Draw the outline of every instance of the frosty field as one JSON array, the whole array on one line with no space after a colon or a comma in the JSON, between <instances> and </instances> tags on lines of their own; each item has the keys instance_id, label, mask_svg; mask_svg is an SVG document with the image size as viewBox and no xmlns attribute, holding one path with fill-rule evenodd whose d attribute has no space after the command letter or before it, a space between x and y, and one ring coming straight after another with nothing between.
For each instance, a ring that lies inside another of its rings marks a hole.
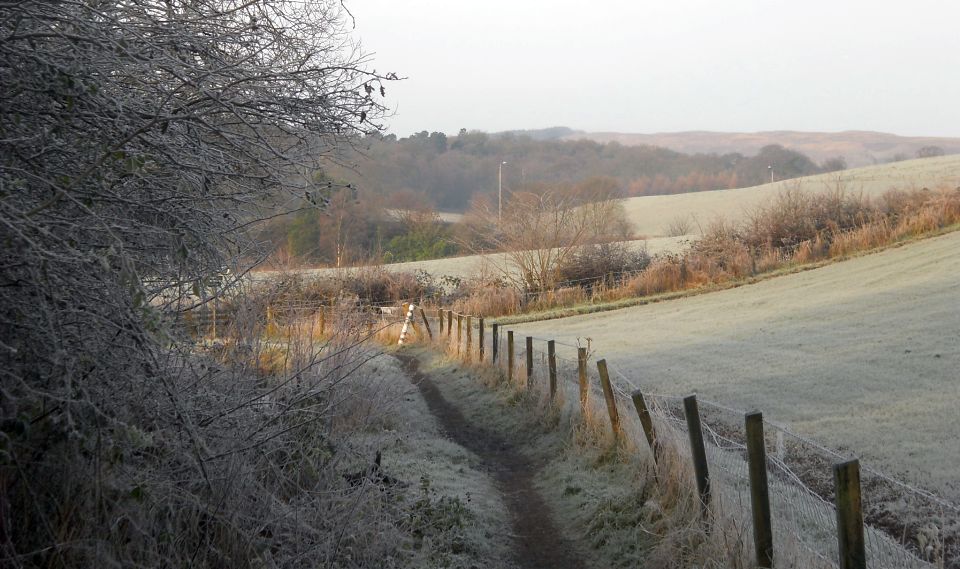
<instances>
[{"instance_id":1,"label":"frosty field","mask_svg":"<svg viewBox=\"0 0 960 569\"><path fill-rule=\"evenodd\" d=\"M610 367L650 392L682 395L692 392L734 408L763 410L766 417L830 445L857 453L865 462L892 473L900 473L950 497L960 498L955 467L960 461L960 415L957 411L960 387L960 232L735 289L610 312L510 326L518 332L570 342L589 336L597 358L607 357Z\"/></svg>"}]
</instances>

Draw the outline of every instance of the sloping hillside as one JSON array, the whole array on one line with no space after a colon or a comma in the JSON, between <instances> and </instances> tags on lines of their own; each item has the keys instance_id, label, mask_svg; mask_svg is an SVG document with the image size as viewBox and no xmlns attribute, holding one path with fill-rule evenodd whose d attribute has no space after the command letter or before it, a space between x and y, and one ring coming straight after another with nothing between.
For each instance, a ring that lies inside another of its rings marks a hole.
<instances>
[{"instance_id":1,"label":"sloping hillside","mask_svg":"<svg viewBox=\"0 0 960 569\"><path fill-rule=\"evenodd\" d=\"M906 137L886 133L866 131L848 131L832 133L777 131L749 133L736 133L697 131L643 134L631 133L596 132L592 133L574 132L566 134L562 139L571 140L585 139L601 142L617 142L626 146L643 145L658 146L685 153L715 153L722 154L736 152L747 155L755 155L764 145L777 144L800 152L819 162L840 156L845 158L849 166L858 167L888 160L899 154L913 157L919 149L929 146L938 146L948 154L960 153L960 138L926 137Z\"/></svg>"},{"instance_id":2,"label":"sloping hillside","mask_svg":"<svg viewBox=\"0 0 960 569\"><path fill-rule=\"evenodd\" d=\"M839 182L847 191L860 192L869 196L878 196L893 188L905 189L936 188L941 186L960 187L960 155L919 159L788 180L753 187L663 196L650 196L625 199L625 207L637 233L653 237L668 235L670 225L679 218L687 220L691 233L698 233L697 224L706 224L718 216L731 220L740 219L746 211L763 203L778 192L797 187L805 191L818 192L835 189Z\"/></svg>"},{"instance_id":3,"label":"sloping hillside","mask_svg":"<svg viewBox=\"0 0 960 569\"><path fill-rule=\"evenodd\" d=\"M960 490L956 485L956 466L960 461L960 416L955 409L960 396L960 280L960 233L953 233L887 251L735 289L622 310L514 326L518 333L549 337L571 344L578 337L590 337L598 358L606 357L613 368L651 392L674 394L700 393L703 397L742 409L759 408L767 417L836 447L852 449L866 460L890 472L903 473L957 500Z\"/></svg>"}]
</instances>

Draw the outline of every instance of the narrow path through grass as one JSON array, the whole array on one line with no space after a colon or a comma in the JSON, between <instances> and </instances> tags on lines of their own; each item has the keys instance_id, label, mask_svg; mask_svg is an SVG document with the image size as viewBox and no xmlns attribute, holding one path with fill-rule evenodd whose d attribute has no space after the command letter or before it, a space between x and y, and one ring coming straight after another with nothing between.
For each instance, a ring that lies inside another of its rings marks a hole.
<instances>
[{"instance_id":1,"label":"narrow path through grass","mask_svg":"<svg viewBox=\"0 0 960 569\"><path fill-rule=\"evenodd\" d=\"M400 353L397 357L403 362L404 368L418 387L431 412L439 421L446 433L454 442L476 454L495 480L509 510L515 538L513 550L518 566L525 568L580 569L585 566L572 545L564 539L554 523L549 509L533 482L541 466L518 450L513 442L469 421L454 403L444 397L431 375L420 371L420 360L408 353Z\"/></svg>"}]
</instances>

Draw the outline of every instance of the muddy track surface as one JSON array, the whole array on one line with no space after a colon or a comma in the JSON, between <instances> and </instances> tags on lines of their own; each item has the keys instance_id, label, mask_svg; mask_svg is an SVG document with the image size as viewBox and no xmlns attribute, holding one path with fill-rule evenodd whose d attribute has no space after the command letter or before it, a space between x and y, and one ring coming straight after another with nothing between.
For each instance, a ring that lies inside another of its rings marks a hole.
<instances>
[{"instance_id":1,"label":"muddy track surface","mask_svg":"<svg viewBox=\"0 0 960 569\"><path fill-rule=\"evenodd\" d=\"M521 568L583 569L585 565L569 543L564 540L551 518L548 507L535 488L534 478L538 470L537 466L520 452L507 440L468 421L458 408L445 399L431 377L419 371L419 362L415 357L398 354L398 358L425 399L430 411L440 422L447 436L456 443L476 454L493 477L510 512L514 539L513 549L515 560Z\"/></svg>"}]
</instances>

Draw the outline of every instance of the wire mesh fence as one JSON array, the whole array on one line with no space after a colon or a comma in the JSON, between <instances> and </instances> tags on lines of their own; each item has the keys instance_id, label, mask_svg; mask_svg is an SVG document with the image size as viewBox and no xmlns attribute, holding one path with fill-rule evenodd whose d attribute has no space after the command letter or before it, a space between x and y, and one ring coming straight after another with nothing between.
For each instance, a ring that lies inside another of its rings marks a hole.
<instances>
[{"instance_id":1,"label":"wire mesh fence","mask_svg":"<svg viewBox=\"0 0 960 569\"><path fill-rule=\"evenodd\" d=\"M769 419L763 421L765 452L776 566L838 567L839 548L832 465L853 457L806 438ZM960 505L863 464L860 471L863 500L864 533L867 567L879 569L960 568L957 538L960 533ZM520 330L486 324L482 340L485 361L495 366L503 376L543 400L553 399L552 403L560 413L581 414L609 429L608 415L596 364L598 356L586 340L580 344L553 342L557 384L551 388L549 339L531 336L531 351L528 359L527 336ZM742 524L742 550L753 551L750 480L744 419L747 412L699 397L699 403L711 489L711 507ZM678 454L689 457L692 448L680 395L643 392L659 440L668 440ZM653 467L653 457L630 395L639 385L618 371L614 362L609 363L611 383L620 422L620 436L638 452L647 454ZM479 318L472 318L469 350L465 328L444 329L445 342L459 350L461 358L480 361ZM587 365L580 365L579 351L587 352ZM580 385L585 375L586 391ZM512 350L509 338L513 331Z\"/></svg>"},{"instance_id":2,"label":"wire mesh fence","mask_svg":"<svg viewBox=\"0 0 960 569\"><path fill-rule=\"evenodd\" d=\"M519 329L492 325L478 317L434 309L422 312L399 305L392 307L372 307L364 313L371 331L398 330L409 313L412 317L409 330L415 340L427 340L465 361L492 365L518 389L552 406L554 411L592 424L596 429L611 431L608 407L600 386L596 353L588 340L576 344L554 341L551 355L549 339L525 334ZM763 421L774 552L778 567L838 567L837 512L834 502L833 464L852 456L813 441L769 419ZM960 568L960 507L952 502L866 465L860 467L867 567L879 569ZM741 550L752 551L750 482L744 421L746 411L698 397L711 489L711 508L746 528L739 537ZM680 395L643 392L658 440L689 463L691 453L688 428ZM632 450L646 456L650 469L657 470L631 396L641 386L618 370L615 362L607 362L622 440ZM276 306L256 317L283 323L311 314L327 314L328 306ZM228 324L210 310L206 318L197 318L200 327ZM551 358L556 375L551 374Z\"/></svg>"},{"instance_id":3,"label":"wire mesh fence","mask_svg":"<svg viewBox=\"0 0 960 569\"><path fill-rule=\"evenodd\" d=\"M835 566L838 555L836 508L832 500L834 496L831 464L853 457L804 437L772 421L764 420L767 467L775 543L794 541L829 565ZM960 567L960 560L946 548L955 542L959 509L948 501L866 466L861 466L861 484L866 525L864 532L868 567L881 569L947 567ZM699 398L710 474L723 508L747 520L750 515L750 494L744 421L747 411ZM654 419L686 433L681 396L647 393L646 397ZM617 371L618 399L626 406L630 399L625 388L638 389L637 385Z\"/></svg>"},{"instance_id":4,"label":"wire mesh fence","mask_svg":"<svg viewBox=\"0 0 960 569\"><path fill-rule=\"evenodd\" d=\"M850 458L839 453L824 453L825 447L804 439L769 421L764 421L769 491L775 543L796 542L829 566L835 566L839 554L837 539L837 511L831 499L834 493L831 466L833 460ZM716 496L725 511L747 520L750 515L750 487L743 420L746 413L700 398L699 402L711 480L719 491ZM917 544L890 535L887 527L876 527L867 523L864 533L868 568L925 568L942 566L942 557L932 550L922 551ZM679 403L682 398L664 395L651 395L646 398L656 420L669 423L676 429L686 432L686 423ZM907 490L898 499L916 503L917 495ZM869 498L871 485L864 484L864 495ZM866 481L870 474L864 470L862 475Z\"/></svg>"}]
</instances>

